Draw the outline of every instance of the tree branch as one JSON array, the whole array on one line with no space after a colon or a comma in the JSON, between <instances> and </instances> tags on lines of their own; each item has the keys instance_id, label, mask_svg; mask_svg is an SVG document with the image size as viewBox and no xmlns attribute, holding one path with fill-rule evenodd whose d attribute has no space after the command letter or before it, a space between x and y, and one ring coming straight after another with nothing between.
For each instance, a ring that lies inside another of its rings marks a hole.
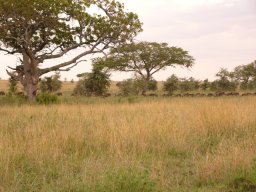
<instances>
[{"instance_id":1,"label":"tree branch","mask_svg":"<svg viewBox=\"0 0 256 192\"><path fill-rule=\"evenodd\" d=\"M70 51L79 47L85 43L80 43L78 44L77 44L67 48L60 53L58 54L52 55L54 51L56 51L59 47L60 49L60 46L56 47L51 53L47 53L40 56L38 56L38 58L40 61L44 61L45 60L59 58L61 57Z\"/></svg>"},{"instance_id":2,"label":"tree branch","mask_svg":"<svg viewBox=\"0 0 256 192\"><path fill-rule=\"evenodd\" d=\"M157 72L163 69L164 67L165 66L161 67L157 69L151 73L151 76ZM151 69L150 73L152 71Z\"/></svg>"},{"instance_id":3,"label":"tree branch","mask_svg":"<svg viewBox=\"0 0 256 192\"><path fill-rule=\"evenodd\" d=\"M65 69L58 69L55 71L69 71L80 63L83 62L88 61L86 60L82 60L75 63L75 64Z\"/></svg>"},{"instance_id":4,"label":"tree branch","mask_svg":"<svg viewBox=\"0 0 256 192\"><path fill-rule=\"evenodd\" d=\"M101 40L101 38L99 38L95 44L91 47L91 49L80 54L74 58L69 61L65 62L62 63L49 68L41 69L40 71L40 75L44 74L51 71L55 71L59 70L59 69L70 65L77 62L77 60L78 60L83 57L89 54L99 53L104 51L104 50L108 48L108 44L104 45L104 47L100 49L94 50L96 49L98 45L102 43ZM64 55L63 51L61 54L60 52L60 55ZM53 54L52 56L54 56ZM49 57L51 57L50 55Z\"/></svg>"},{"instance_id":5,"label":"tree branch","mask_svg":"<svg viewBox=\"0 0 256 192\"><path fill-rule=\"evenodd\" d=\"M0 51L6 52L8 54L14 54L19 52L16 50L10 51L6 49L0 47Z\"/></svg>"}]
</instances>

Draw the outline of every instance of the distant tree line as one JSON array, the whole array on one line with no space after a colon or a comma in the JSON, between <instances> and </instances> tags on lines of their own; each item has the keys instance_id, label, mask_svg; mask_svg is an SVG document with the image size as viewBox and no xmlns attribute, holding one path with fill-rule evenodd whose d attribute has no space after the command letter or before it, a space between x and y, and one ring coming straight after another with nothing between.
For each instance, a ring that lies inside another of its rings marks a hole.
<instances>
[{"instance_id":1,"label":"distant tree line","mask_svg":"<svg viewBox=\"0 0 256 192\"><path fill-rule=\"evenodd\" d=\"M242 91L246 90L248 91L256 89L256 61L255 61L247 65L242 65L237 67L232 71L222 68L220 70L216 75L216 80L210 82L208 79L202 80L198 80L192 77L186 78L180 78L175 75L171 75L163 84L162 89L165 92L170 95L176 92L180 93L193 92L223 92L242 90ZM80 75L82 78L78 83L74 91L75 95L102 95L106 94L110 85L110 75L109 70L106 70L106 65L104 65L102 60L94 61L94 68L98 66L98 70L94 69L93 68L92 73L84 74ZM158 90L158 85L156 79L155 81L151 75L149 79L138 76L132 79L132 78L118 82L116 85L119 90L119 95L125 96L134 95L146 95L146 91L151 93ZM106 71L102 71L103 68Z\"/></svg>"},{"instance_id":2,"label":"distant tree line","mask_svg":"<svg viewBox=\"0 0 256 192\"><path fill-rule=\"evenodd\" d=\"M158 90L165 92L168 96L176 93L183 93L222 92L247 91L251 91L256 89L256 61L255 61L247 65L241 65L237 67L232 71L222 68L220 70L216 75L216 80L210 82L208 79L202 80L198 80L192 77L186 78L180 78L175 75L171 75L167 80L162 83L161 90L158 83L152 76L148 79L141 76L137 76L134 78L127 79L116 83L119 92L115 94L122 96L139 95L143 95L155 93ZM102 63L103 59L95 59L93 62L93 70L89 73L84 73L76 75L79 79L73 91L73 95L88 96L108 96L111 83L110 76L111 69ZM62 95L62 93L58 92L61 89L62 83L60 79L60 73L56 72L54 75L40 79L39 89L41 93L53 93L57 95ZM19 95L18 88L18 83L15 79L11 78L9 80L9 88L8 95Z\"/></svg>"}]
</instances>

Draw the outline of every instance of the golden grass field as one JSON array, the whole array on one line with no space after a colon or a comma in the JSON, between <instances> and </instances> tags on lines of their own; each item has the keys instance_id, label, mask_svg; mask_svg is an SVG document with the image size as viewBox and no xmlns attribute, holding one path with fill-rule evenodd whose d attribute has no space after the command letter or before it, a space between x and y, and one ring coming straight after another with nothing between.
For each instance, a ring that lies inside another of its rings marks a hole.
<instances>
[{"instance_id":1,"label":"golden grass field","mask_svg":"<svg viewBox=\"0 0 256 192\"><path fill-rule=\"evenodd\" d=\"M185 191L212 191L251 191L255 189L256 169L255 157L256 153L256 97L238 97L230 98L156 98L127 100L130 102L113 102L113 98L99 99L96 104L63 104L48 106L29 105L13 106L0 106L0 192L33 191L102 192L126 192ZM236 183L232 185L236 179L241 180L241 186Z\"/></svg>"},{"instance_id":2,"label":"golden grass field","mask_svg":"<svg viewBox=\"0 0 256 192\"><path fill-rule=\"evenodd\" d=\"M64 82L61 90L64 94L61 104L46 106L10 103L0 103L0 192L32 191L103 192L185 192L189 191L200 192L256 192L256 97L187 98L152 98L134 97L86 98L69 96L76 83ZM0 91L8 92L8 81L1 80L0 85ZM112 82L110 89L112 93L117 93L116 82ZM18 90L22 90L20 85Z\"/></svg>"}]
</instances>

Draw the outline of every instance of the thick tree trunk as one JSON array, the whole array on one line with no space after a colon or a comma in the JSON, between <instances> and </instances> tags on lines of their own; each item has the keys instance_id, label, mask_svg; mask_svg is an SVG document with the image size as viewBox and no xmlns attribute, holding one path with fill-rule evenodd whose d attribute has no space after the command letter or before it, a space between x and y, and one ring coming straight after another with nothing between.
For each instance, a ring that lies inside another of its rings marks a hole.
<instances>
[{"instance_id":1,"label":"thick tree trunk","mask_svg":"<svg viewBox=\"0 0 256 192\"><path fill-rule=\"evenodd\" d=\"M36 101L37 88L37 84L33 83L34 82L30 80L32 79L26 79L26 86L24 87L29 101L31 103L35 103Z\"/></svg>"},{"instance_id":2,"label":"thick tree trunk","mask_svg":"<svg viewBox=\"0 0 256 192\"><path fill-rule=\"evenodd\" d=\"M38 62L27 55L27 53L23 53L23 58L24 76L23 81L22 83L26 92L28 99L30 103L34 103L36 101L37 85L38 87L39 77L37 66L38 66Z\"/></svg>"},{"instance_id":3,"label":"thick tree trunk","mask_svg":"<svg viewBox=\"0 0 256 192\"><path fill-rule=\"evenodd\" d=\"M146 93L148 89L148 85L151 78L151 76L149 72L147 72L147 75L145 79L144 78L145 82L145 85L142 91L142 95L145 96L146 96Z\"/></svg>"}]
</instances>

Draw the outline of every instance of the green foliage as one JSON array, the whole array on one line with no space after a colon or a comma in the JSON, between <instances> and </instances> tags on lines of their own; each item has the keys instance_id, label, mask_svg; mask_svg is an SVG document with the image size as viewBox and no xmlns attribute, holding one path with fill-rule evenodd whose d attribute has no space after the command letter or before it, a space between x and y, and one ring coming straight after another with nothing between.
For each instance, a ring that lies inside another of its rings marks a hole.
<instances>
[{"instance_id":1,"label":"green foliage","mask_svg":"<svg viewBox=\"0 0 256 192\"><path fill-rule=\"evenodd\" d=\"M191 156L191 154L189 152L185 151L180 152L175 149L176 148L170 148L172 149L168 150L168 155L174 158L181 159L179 160L184 160Z\"/></svg>"},{"instance_id":2,"label":"green foliage","mask_svg":"<svg viewBox=\"0 0 256 192\"><path fill-rule=\"evenodd\" d=\"M84 80L79 80L76 84L76 85L73 91L73 95L86 95L86 90L84 82Z\"/></svg>"},{"instance_id":3,"label":"green foliage","mask_svg":"<svg viewBox=\"0 0 256 192\"><path fill-rule=\"evenodd\" d=\"M117 83L116 85L119 89L120 93L125 96L132 95L137 95L145 93L148 90L153 91L157 90L157 81L153 80L148 81L143 79L128 79Z\"/></svg>"},{"instance_id":4,"label":"green foliage","mask_svg":"<svg viewBox=\"0 0 256 192\"><path fill-rule=\"evenodd\" d=\"M236 89L237 85L233 78L233 73L228 72L227 69L223 69L223 67L216 75L219 79L216 80L211 83L210 88L213 91L234 91Z\"/></svg>"},{"instance_id":5,"label":"green foliage","mask_svg":"<svg viewBox=\"0 0 256 192\"><path fill-rule=\"evenodd\" d=\"M228 191L226 192L255 192L256 190L256 184L255 184L251 181L244 178L238 178L233 181L233 182L229 184Z\"/></svg>"},{"instance_id":6,"label":"green foliage","mask_svg":"<svg viewBox=\"0 0 256 192\"><path fill-rule=\"evenodd\" d=\"M121 168L119 169L110 171L105 175L103 176L101 181L97 182L89 191L96 192L103 192L101 191L108 192L155 192L159 191L156 186L156 184L150 177L150 173L146 170L144 170L140 171L135 168L133 169Z\"/></svg>"},{"instance_id":7,"label":"green foliage","mask_svg":"<svg viewBox=\"0 0 256 192\"><path fill-rule=\"evenodd\" d=\"M164 84L163 90L167 92L169 93L167 94L172 94L173 92L178 90L183 92L185 91L189 91L198 90L200 87L200 81L196 80L195 79L191 77L187 79L188 78L178 78L177 76L173 75L172 76L168 78L166 82Z\"/></svg>"},{"instance_id":8,"label":"green foliage","mask_svg":"<svg viewBox=\"0 0 256 192\"><path fill-rule=\"evenodd\" d=\"M156 91L157 89L157 81L153 79L149 81L147 87L148 90L151 91Z\"/></svg>"},{"instance_id":9,"label":"green foliage","mask_svg":"<svg viewBox=\"0 0 256 192\"><path fill-rule=\"evenodd\" d=\"M179 78L177 76L173 75L167 79L165 83L164 81L164 88L163 86L164 91L168 92L168 94L171 94L179 88Z\"/></svg>"},{"instance_id":10,"label":"green foliage","mask_svg":"<svg viewBox=\"0 0 256 192\"><path fill-rule=\"evenodd\" d=\"M132 92L139 94L145 94L148 89L149 81L148 81L144 79L141 78L137 79L133 79L132 81L133 85L132 83L132 89L134 89Z\"/></svg>"},{"instance_id":11,"label":"green foliage","mask_svg":"<svg viewBox=\"0 0 256 192\"><path fill-rule=\"evenodd\" d=\"M57 91L61 89L62 82L60 80L60 74L58 73L54 73L56 74L50 77L45 77L42 81L41 79L40 86L40 90L43 92L48 92L52 93Z\"/></svg>"},{"instance_id":12,"label":"green foliage","mask_svg":"<svg viewBox=\"0 0 256 192\"><path fill-rule=\"evenodd\" d=\"M91 73L85 73L79 76L83 78L82 79L78 81L78 82L74 90L74 94L77 95L83 95L90 96L94 95L95 96L99 96L103 95L107 92L108 88L110 85L110 74L109 74L105 71L104 71L100 68L94 67Z\"/></svg>"},{"instance_id":13,"label":"green foliage","mask_svg":"<svg viewBox=\"0 0 256 192\"><path fill-rule=\"evenodd\" d=\"M208 87L209 89L211 84L208 79L206 79L200 84L200 88L205 91L206 89L207 91Z\"/></svg>"},{"instance_id":14,"label":"green foliage","mask_svg":"<svg viewBox=\"0 0 256 192\"><path fill-rule=\"evenodd\" d=\"M247 89L252 90L256 89L256 78L254 79L249 81L247 87Z\"/></svg>"},{"instance_id":15,"label":"green foliage","mask_svg":"<svg viewBox=\"0 0 256 192\"><path fill-rule=\"evenodd\" d=\"M230 82L230 81L226 79L222 79L220 80L216 80L212 82L210 86L210 90L215 91L234 91L236 88L236 83L234 82Z\"/></svg>"},{"instance_id":16,"label":"green foliage","mask_svg":"<svg viewBox=\"0 0 256 192\"><path fill-rule=\"evenodd\" d=\"M198 90L200 86L200 82L191 77L189 79L183 78L180 79L179 84L179 90L184 91L189 91Z\"/></svg>"},{"instance_id":17,"label":"green foliage","mask_svg":"<svg viewBox=\"0 0 256 192\"><path fill-rule=\"evenodd\" d=\"M253 62L247 65L241 65L235 68L233 74L234 78L240 83L240 89L244 90L248 90L256 89L256 61Z\"/></svg>"},{"instance_id":18,"label":"green foliage","mask_svg":"<svg viewBox=\"0 0 256 192\"><path fill-rule=\"evenodd\" d=\"M36 100L37 103L40 104L46 104L44 105L51 104L55 104L59 102L58 97L54 94L50 94L52 93L44 92L46 93L41 93L37 95Z\"/></svg>"},{"instance_id":19,"label":"green foliage","mask_svg":"<svg viewBox=\"0 0 256 192\"><path fill-rule=\"evenodd\" d=\"M212 82L210 86L210 90L215 91L232 91L236 89L236 85L232 78L233 76L231 75L234 75L227 70L228 69L221 68L219 72L216 75L217 78L218 76L218 79Z\"/></svg>"},{"instance_id":20,"label":"green foliage","mask_svg":"<svg viewBox=\"0 0 256 192\"><path fill-rule=\"evenodd\" d=\"M27 98L25 97L23 97L15 95L8 95L0 97L0 105L16 105L21 106L19 105L27 104Z\"/></svg>"},{"instance_id":21,"label":"green foliage","mask_svg":"<svg viewBox=\"0 0 256 192\"><path fill-rule=\"evenodd\" d=\"M114 0L20 0L0 0L0 50L11 55L15 54L23 60L17 68L12 68L13 72L6 72L13 77L20 80L26 91L30 101L34 102L39 81L39 77L49 72L62 70L68 71L74 66L83 61L82 58L89 54L101 53L105 50L115 46L129 42L142 30L140 22L137 15L131 12L126 12L122 3ZM82 48L82 51L68 60L57 63L55 59L60 58L78 48ZM53 66L41 67L47 60L54 60Z\"/></svg>"},{"instance_id":22,"label":"green foliage","mask_svg":"<svg viewBox=\"0 0 256 192\"><path fill-rule=\"evenodd\" d=\"M11 95L16 95L18 90L18 81L12 77L10 77L9 80L9 87L8 94Z\"/></svg>"},{"instance_id":23,"label":"green foliage","mask_svg":"<svg viewBox=\"0 0 256 192\"><path fill-rule=\"evenodd\" d=\"M0 21L0 40L5 46L5 48L9 48L14 51L20 53L23 47L26 47L34 52L42 53L49 52L48 47L52 46L53 50L57 47L61 48L63 51L67 48L76 48L80 46L85 46L89 43L103 43L114 44L117 42L125 42L141 31L141 25L136 14L129 12L125 12L122 4L113 0L101 0L103 1L92 0L88 1L76 0L0 0L0 14L2 19ZM108 14L90 14L90 6L94 6ZM27 31L28 36L23 35L27 28ZM72 20L74 22L63 22ZM101 37L101 41L99 42L99 37ZM76 40L81 37L80 41ZM73 25L76 21L77 25ZM25 42L26 46L22 46ZM105 35L103 39L103 34Z\"/></svg>"},{"instance_id":24,"label":"green foliage","mask_svg":"<svg viewBox=\"0 0 256 192\"><path fill-rule=\"evenodd\" d=\"M138 95L140 93L141 87L139 87L139 90L138 87L138 85L135 85L135 80L131 79L128 79L117 83L116 85L119 89L120 93L125 96L132 95ZM143 88L143 85L142 87Z\"/></svg>"},{"instance_id":25,"label":"green foliage","mask_svg":"<svg viewBox=\"0 0 256 192\"><path fill-rule=\"evenodd\" d=\"M172 66L181 65L179 66L191 67L194 61L193 57L189 55L187 51L183 50L182 48L174 47L169 47L167 43L145 42L141 42L137 43L125 44L111 50L110 55L106 58L102 58L101 64L113 70L117 71L134 72L136 76L138 76L142 79L149 81L152 79L153 74L157 73L158 71L165 70L167 67Z\"/></svg>"}]
</instances>

